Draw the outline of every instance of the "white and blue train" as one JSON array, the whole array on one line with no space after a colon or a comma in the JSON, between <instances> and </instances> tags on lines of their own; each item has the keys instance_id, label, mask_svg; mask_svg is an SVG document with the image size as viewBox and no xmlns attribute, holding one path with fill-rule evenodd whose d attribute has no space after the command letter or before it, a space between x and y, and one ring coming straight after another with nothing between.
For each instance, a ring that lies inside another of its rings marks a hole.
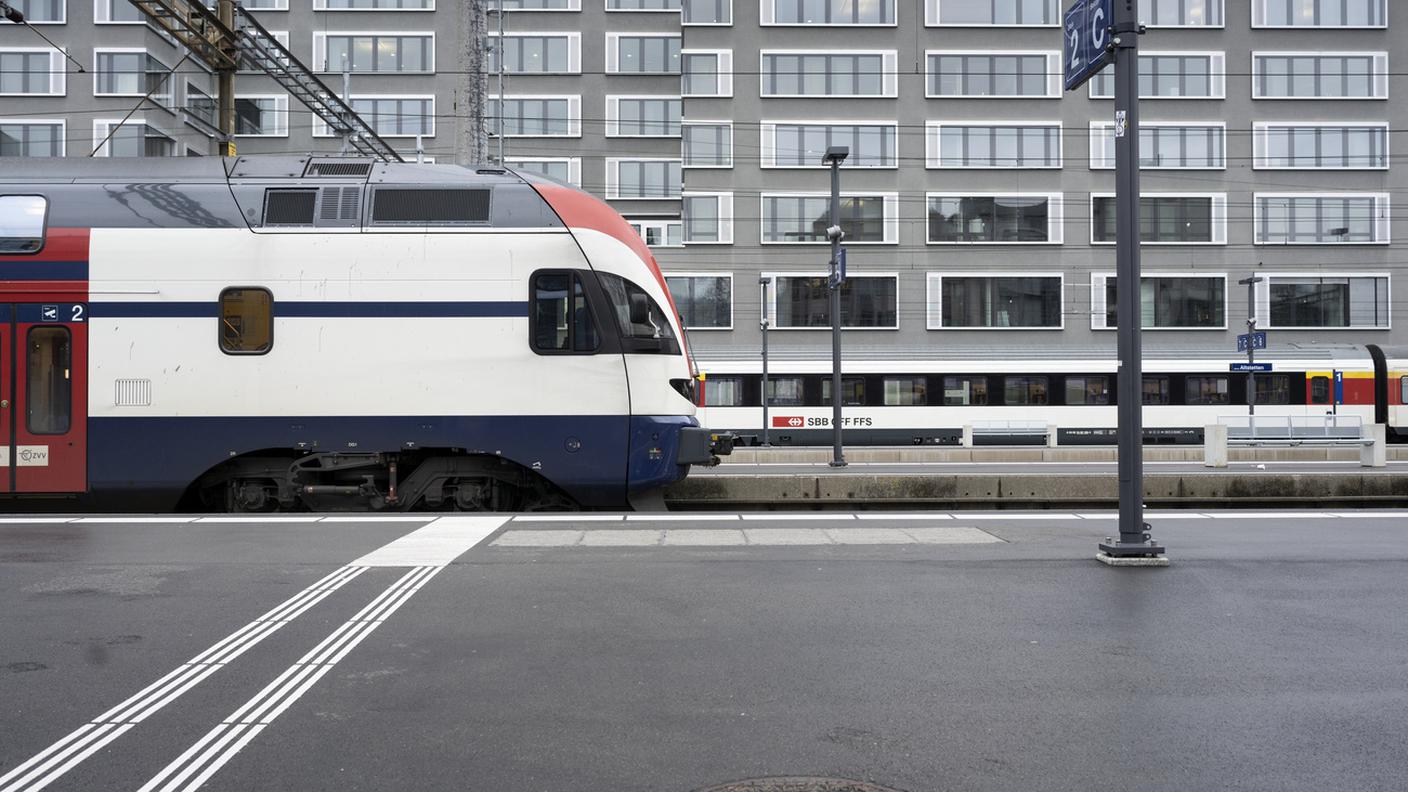
<instances>
[{"instance_id":1,"label":"white and blue train","mask_svg":"<svg viewBox=\"0 0 1408 792\"><path fill-rule=\"evenodd\" d=\"M71 508L231 510L618 508L651 495L728 450L728 438L713 437L694 419L695 374L681 325L655 260L637 235L611 207L569 186L501 170L310 157L11 161L0 172L0 494L7 509Z\"/></svg>"}]
</instances>

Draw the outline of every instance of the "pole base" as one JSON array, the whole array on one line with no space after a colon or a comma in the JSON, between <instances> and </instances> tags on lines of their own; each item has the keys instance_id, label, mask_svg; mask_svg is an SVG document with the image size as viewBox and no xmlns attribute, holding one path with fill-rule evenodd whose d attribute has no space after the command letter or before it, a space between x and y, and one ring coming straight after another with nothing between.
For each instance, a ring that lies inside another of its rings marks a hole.
<instances>
[{"instance_id":1,"label":"pole base","mask_svg":"<svg viewBox=\"0 0 1408 792\"><path fill-rule=\"evenodd\" d=\"M832 460L827 463L831 467L846 467L848 464L846 460L842 459L843 460Z\"/></svg>"},{"instance_id":2,"label":"pole base","mask_svg":"<svg viewBox=\"0 0 1408 792\"><path fill-rule=\"evenodd\" d=\"M1171 564L1166 555L1140 556L1117 556L1101 551L1096 554L1096 560L1109 566L1122 567L1166 567Z\"/></svg>"}]
</instances>

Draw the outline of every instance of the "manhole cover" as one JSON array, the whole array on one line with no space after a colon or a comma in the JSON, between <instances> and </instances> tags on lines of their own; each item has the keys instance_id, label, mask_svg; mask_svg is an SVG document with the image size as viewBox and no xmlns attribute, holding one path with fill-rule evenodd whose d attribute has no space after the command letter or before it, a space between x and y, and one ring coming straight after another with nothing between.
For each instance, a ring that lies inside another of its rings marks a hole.
<instances>
[{"instance_id":1,"label":"manhole cover","mask_svg":"<svg viewBox=\"0 0 1408 792\"><path fill-rule=\"evenodd\" d=\"M776 777L737 781L701 790L698 792L898 792L898 790L866 782L835 778L809 777Z\"/></svg>"}]
</instances>

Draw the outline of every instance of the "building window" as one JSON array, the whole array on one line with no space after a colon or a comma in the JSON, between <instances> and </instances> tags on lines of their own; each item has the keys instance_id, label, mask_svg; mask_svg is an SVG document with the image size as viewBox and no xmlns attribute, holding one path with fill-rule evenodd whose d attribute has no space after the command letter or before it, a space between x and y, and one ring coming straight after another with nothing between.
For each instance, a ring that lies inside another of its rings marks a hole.
<instances>
[{"instance_id":1,"label":"building window","mask_svg":"<svg viewBox=\"0 0 1408 792\"><path fill-rule=\"evenodd\" d=\"M1252 0L1253 16L1253 27L1387 27L1387 0Z\"/></svg>"},{"instance_id":2,"label":"building window","mask_svg":"<svg viewBox=\"0 0 1408 792\"><path fill-rule=\"evenodd\" d=\"M0 156L54 157L65 156L65 123L61 121L2 119L0 123Z\"/></svg>"},{"instance_id":3,"label":"building window","mask_svg":"<svg viewBox=\"0 0 1408 792\"><path fill-rule=\"evenodd\" d=\"M716 50L714 51L682 51L680 63L682 70L682 94L686 96L709 97L732 97L732 50Z\"/></svg>"},{"instance_id":4,"label":"building window","mask_svg":"<svg viewBox=\"0 0 1408 792\"><path fill-rule=\"evenodd\" d=\"M927 377L921 376L904 376L902 377L884 377L883 382L883 400L884 406L922 406L927 405Z\"/></svg>"},{"instance_id":5,"label":"building window","mask_svg":"<svg viewBox=\"0 0 1408 792\"><path fill-rule=\"evenodd\" d=\"M686 329L732 329L732 277L728 275L698 274L667 274L665 280Z\"/></svg>"},{"instance_id":6,"label":"building window","mask_svg":"<svg viewBox=\"0 0 1408 792\"><path fill-rule=\"evenodd\" d=\"M606 158L606 196L610 199L679 199L682 182L681 171L681 161L677 159L668 160L624 159Z\"/></svg>"},{"instance_id":7,"label":"building window","mask_svg":"<svg viewBox=\"0 0 1408 792\"><path fill-rule=\"evenodd\" d=\"M713 123L701 123L686 123L682 127L682 145L683 167L732 168L732 124L727 122Z\"/></svg>"},{"instance_id":8,"label":"building window","mask_svg":"<svg viewBox=\"0 0 1408 792\"><path fill-rule=\"evenodd\" d=\"M734 407L743 406L744 402L743 391L743 378L736 376L713 376L704 378L702 383L704 398L701 406L712 407Z\"/></svg>"},{"instance_id":9,"label":"building window","mask_svg":"<svg viewBox=\"0 0 1408 792\"><path fill-rule=\"evenodd\" d=\"M682 25L731 25L732 21L731 12L732 0L682 0Z\"/></svg>"},{"instance_id":10,"label":"building window","mask_svg":"<svg viewBox=\"0 0 1408 792\"><path fill-rule=\"evenodd\" d=\"M38 252L44 244L47 215L47 199L41 196L8 196L0 196L0 255L29 254Z\"/></svg>"},{"instance_id":11,"label":"building window","mask_svg":"<svg viewBox=\"0 0 1408 792\"><path fill-rule=\"evenodd\" d=\"M61 24L66 22L66 0L9 0L8 4L21 12L28 24L37 24L50 23ZM8 21L0 24L8 24Z\"/></svg>"},{"instance_id":12,"label":"building window","mask_svg":"<svg viewBox=\"0 0 1408 792\"><path fill-rule=\"evenodd\" d=\"M1230 403L1229 377L1225 375L1191 375L1185 378L1185 403L1191 405L1225 405Z\"/></svg>"},{"instance_id":13,"label":"building window","mask_svg":"<svg viewBox=\"0 0 1408 792\"><path fill-rule=\"evenodd\" d=\"M683 243L683 222L672 220L664 220L628 219L628 223L640 236L648 247L681 247Z\"/></svg>"},{"instance_id":14,"label":"building window","mask_svg":"<svg viewBox=\"0 0 1408 792\"><path fill-rule=\"evenodd\" d=\"M765 97L810 96L895 96L897 87L897 56L895 51L877 51L830 53L824 52L765 52L761 54L762 74L761 95Z\"/></svg>"},{"instance_id":15,"label":"building window","mask_svg":"<svg viewBox=\"0 0 1408 792\"><path fill-rule=\"evenodd\" d=\"M683 241L687 244L733 244L733 193L722 193L704 194L694 193L682 195Z\"/></svg>"},{"instance_id":16,"label":"building window","mask_svg":"<svg viewBox=\"0 0 1408 792\"><path fill-rule=\"evenodd\" d=\"M803 276L775 275L773 328L780 329L829 328L831 324L830 297L826 276ZM897 329L897 276L852 275L840 286L841 327Z\"/></svg>"},{"instance_id":17,"label":"building window","mask_svg":"<svg viewBox=\"0 0 1408 792\"><path fill-rule=\"evenodd\" d=\"M98 24L144 24L146 18L142 11L126 0L95 0L94 12L95 16L94 22Z\"/></svg>"},{"instance_id":18,"label":"building window","mask_svg":"<svg viewBox=\"0 0 1408 792\"><path fill-rule=\"evenodd\" d=\"M288 136L288 95L266 95L264 96L237 96L235 101L236 121L236 136L284 137Z\"/></svg>"},{"instance_id":19,"label":"building window","mask_svg":"<svg viewBox=\"0 0 1408 792\"><path fill-rule=\"evenodd\" d=\"M762 144L761 168L829 168L822 160L827 149L833 146L847 146L850 153L842 163L842 168L894 168L898 166L897 143L897 124L875 124L768 123L761 124Z\"/></svg>"},{"instance_id":20,"label":"building window","mask_svg":"<svg viewBox=\"0 0 1408 792\"><path fill-rule=\"evenodd\" d=\"M1170 377L1166 375L1143 375L1142 380L1142 405L1170 405Z\"/></svg>"},{"instance_id":21,"label":"building window","mask_svg":"<svg viewBox=\"0 0 1408 792\"><path fill-rule=\"evenodd\" d=\"M1062 241L1061 224L1061 196L1052 194L985 195L969 196L928 194L928 243L1013 244L1058 244Z\"/></svg>"},{"instance_id":22,"label":"building window","mask_svg":"<svg viewBox=\"0 0 1408 792\"><path fill-rule=\"evenodd\" d=\"M1156 27L1223 27L1223 0L1139 0L1139 22Z\"/></svg>"},{"instance_id":23,"label":"building window","mask_svg":"<svg viewBox=\"0 0 1408 792\"><path fill-rule=\"evenodd\" d=\"M1339 195L1283 195L1257 194L1255 198L1256 218L1256 244L1337 244L1341 243L1386 244L1390 241L1389 222L1389 194Z\"/></svg>"},{"instance_id":24,"label":"building window","mask_svg":"<svg viewBox=\"0 0 1408 792\"><path fill-rule=\"evenodd\" d=\"M569 184L580 185L581 180L580 173L581 159L577 158L506 158L503 164L508 167L516 170L539 174Z\"/></svg>"},{"instance_id":25,"label":"building window","mask_svg":"<svg viewBox=\"0 0 1408 792\"><path fill-rule=\"evenodd\" d=\"M227 354L265 354L271 349L273 340L272 294L269 290L262 288L227 288L219 294L220 319L219 336L219 348Z\"/></svg>"},{"instance_id":26,"label":"building window","mask_svg":"<svg viewBox=\"0 0 1408 792\"><path fill-rule=\"evenodd\" d=\"M995 53L932 52L927 53L926 96L931 97L1006 98L1034 97L1059 98L1060 52L1043 52Z\"/></svg>"},{"instance_id":27,"label":"building window","mask_svg":"<svg viewBox=\"0 0 1408 792\"><path fill-rule=\"evenodd\" d=\"M532 328L531 345L534 351L543 354L590 354L599 348L600 334L579 273L567 271L543 271L532 274Z\"/></svg>"},{"instance_id":28,"label":"building window","mask_svg":"<svg viewBox=\"0 0 1408 792\"><path fill-rule=\"evenodd\" d=\"M865 394L865 379L861 377L842 377L841 383L842 401L843 406L862 406L866 405ZM821 405L828 406L832 404L832 378L828 377L822 380Z\"/></svg>"},{"instance_id":29,"label":"building window","mask_svg":"<svg viewBox=\"0 0 1408 792\"><path fill-rule=\"evenodd\" d=\"M106 157L167 157L175 155L175 142L169 135L140 121L129 120L119 127L120 119L94 121L94 144L97 145L106 138L106 142L101 144L96 155Z\"/></svg>"},{"instance_id":30,"label":"building window","mask_svg":"<svg viewBox=\"0 0 1408 792\"><path fill-rule=\"evenodd\" d=\"M1062 307L1062 278L1058 275L1033 275L993 276L975 273L930 273L928 277L928 329L966 328L971 329L1059 329L1063 326Z\"/></svg>"},{"instance_id":31,"label":"building window","mask_svg":"<svg viewBox=\"0 0 1408 792\"><path fill-rule=\"evenodd\" d=\"M1045 376L1034 376L1022 375L1004 377L1004 403L1009 406L1018 405L1049 405L1049 378Z\"/></svg>"},{"instance_id":32,"label":"building window","mask_svg":"<svg viewBox=\"0 0 1408 792\"><path fill-rule=\"evenodd\" d=\"M1109 380L1108 376L1102 375L1092 375L1090 376L1066 376L1065 381L1065 404L1069 406L1096 405L1108 405L1110 401Z\"/></svg>"},{"instance_id":33,"label":"building window","mask_svg":"<svg viewBox=\"0 0 1408 792\"><path fill-rule=\"evenodd\" d=\"M1382 52L1340 53L1335 54L1305 52L1301 53L1253 53L1253 99L1387 99L1387 54Z\"/></svg>"},{"instance_id":34,"label":"building window","mask_svg":"<svg viewBox=\"0 0 1408 792\"><path fill-rule=\"evenodd\" d=\"M1221 170L1226 168L1226 128L1222 125L1177 125L1141 123L1139 152L1141 169L1198 169ZM1091 169L1115 169L1115 139L1113 123L1097 122L1091 124Z\"/></svg>"},{"instance_id":35,"label":"building window","mask_svg":"<svg viewBox=\"0 0 1408 792\"><path fill-rule=\"evenodd\" d=\"M801 377L782 376L783 377L770 377L767 384L767 396L768 404L774 406L802 406L804 402L804 394L803 381Z\"/></svg>"},{"instance_id":36,"label":"building window","mask_svg":"<svg viewBox=\"0 0 1408 792\"><path fill-rule=\"evenodd\" d=\"M185 92L185 104L183 110L189 116L198 120L211 129L216 129L218 124L216 100L205 90L193 83L187 81ZM237 123L236 127L237 133L239 128L238 119L239 107L237 98Z\"/></svg>"},{"instance_id":37,"label":"building window","mask_svg":"<svg viewBox=\"0 0 1408 792\"><path fill-rule=\"evenodd\" d=\"M895 0L868 0L864 2L853 0L762 0L762 25L892 25L896 23Z\"/></svg>"},{"instance_id":38,"label":"building window","mask_svg":"<svg viewBox=\"0 0 1408 792\"><path fill-rule=\"evenodd\" d=\"M314 10L367 10L390 11L404 10L417 11L433 11L435 7L435 0L314 0ZM516 0L497 0L503 4L506 10L517 10L512 7ZM287 0L274 0L283 3L287 9Z\"/></svg>"},{"instance_id":39,"label":"building window","mask_svg":"<svg viewBox=\"0 0 1408 792\"><path fill-rule=\"evenodd\" d=\"M493 74L498 72L498 52L501 46L504 53L504 73L509 74L580 74L580 32L556 34L519 34L505 35L501 43L494 37L495 44L489 48L486 71Z\"/></svg>"},{"instance_id":40,"label":"building window","mask_svg":"<svg viewBox=\"0 0 1408 792\"><path fill-rule=\"evenodd\" d=\"M35 49L25 48L0 50L0 95L64 96L66 91L63 55L48 49Z\"/></svg>"},{"instance_id":41,"label":"building window","mask_svg":"<svg viewBox=\"0 0 1408 792\"><path fill-rule=\"evenodd\" d=\"M682 100L676 97L652 97L608 96L606 100L606 115L605 136L610 137L677 137L681 135L680 121Z\"/></svg>"},{"instance_id":42,"label":"building window","mask_svg":"<svg viewBox=\"0 0 1408 792\"><path fill-rule=\"evenodd\" d=\"M355 73L425 73L434 71L434 37L433 33L417 34L373 34L359 35L314 32L314 62L322 71L338 73L349 71Z\"/></svg>"},{"instance_id":43,"label":"building window","mask_svg":"<svg viewBox=\"0 0 1408 792\"><path fill-rule=\"evenodd\" d=\"M681 35L627 35L615 33L607 33L607 73L628 74L680 74L681 64Z\"/></svg>"},{"instance_id":44,"label":"building window","mask_svg":"<svg viewBox=\"0 0 1408 792\"><path fill-rule=\"evenodd\" d=\"M1199 98L1221 99L1225 97L1225 57L1222 52L1212 53L1148 53L1139 55L1139 95L1141 99ZM1100 99L1113 98L1114 86L1113 70L1106 69L1090 80L1090 97Z\"/></svg>"},{"instance_id":45,"label":"building window","mask_svg":"<svg viewBox=\"0 0 1408 792\"><path fill-rule=\"evenodd\" d=\"M1284 276L1270 276L1262 290L1267 296L1271 327L1330 329L1362 328L1383 329L1390 327L1388 275L1338 276Z\"/></svg>"},{"instance_id":46,"label":"building window","mask_svg":"<svg viewBox=\"0 0 1408 792\"><path fill-rule=\"evenodd\" d=\"M926 24L933 26L950 25L973 26L1051 26L1060 24L1060 11L1057 0L926 0Z\"/></svg>"},{"instance_id":47,"label":"building window","mask_svg":"<svg viewBox=\"0 0 1408 792\"><path fill-rule=\"evenodd\" d=\"M580 11L580 0L495 0L507 12L517 11Z\"/></svg>"},{"instance_id":48,"label":"building window","mask_svg":"<svg viewBox=\"0 0 1408 792\"><path fill-rule=\"evenodd\" d=\"M943 405L948 406L983 406L988 404L988 397L987 376L944 376L943 381Z\"/></svg>"},{"instance_id":49,"label":"building window","mask_svg":"<svg viewBox=\"0 0 1408 792\"><path fill-rule=\"evenodd\" d=\"M607 0L606 10L611 11L671 11L678 12L681 8L681 0Z\"/></svg>"},{"instance_id":50,"label":"building window","mask_svg":"<svg viewBox=\"0 0 1408 792\"><path fill-rule=\"evenodd\" d=\"M506 137L580 137L580 97L579 96L506 96L503 102L503 132ZM487 100L490 117L490 134L494 135L498 129L494 121L499 114L499 100L495 97Z\"/></svg>"},{"instance_id":51,"label":"building window","mask_svg":"<svg viewBox=\"0 0 1408 792\"><path fill-rule=\"evenodd\" d=\"M938 168L1060 168L1062 163L1061 152L1061 128L1059 122L1040 125L952 125L940 122L930 122L927 127L928 156L926 166Z\"/></svg>"},{"instance_id":52,"label":"building window","mask_svg":"<svg viewBox=\"0 0 1408 792\"><path fill-rule=\"evenodd\" d=\"M432 138L435 134L434 97L385 97L353 96L350 104L353 110L372 125L378 135L392 137L414 137L418 135ZM333 131L319 120L314 122L314 137L333 137Z\"/></svg>"},{"instance_id":53,"label":"building window","mask_svg":"<svg viewBox=\"0 0 1408 792\"><path fill-rule=\"evenodd\" d=\"M831 225L829 196L816 195L764 195L762 199L762 243L827 243L826 228ZM839 223L844 232L846 244L869 243L893 243L897 242L898 197L894 195L843 195L840 199Z\"/></svg>"},{"instance_id":54,"label":"building window","mask_svg":"<svg viewBox=\"0 0 1408 792\"><path fill-rule=\"evenodd\" d=\"M151 92L151 100L164 107L170 108L172 104L172 91L169 68L155 58L142 51L95 51L96 70L94 95L141 97Z\"/></svg>"},{"instance_id":55,"label":"building window","mask_svg":"<svg viewBox=\"0 0 1408 792\"><path fill-rule=\"evenodd\" d=\"M1226 276L1143 276L1140 280L1140 308L1143 329L1221 329L1226 327ZM1092 274L1093 329L1115 329L1117 325L1117 279L1113 274Z\"/></svg>"},{"instance_id":56,"label":"building window","mask_svg":"<svg viewBox=\"0 0 1408 792\"><path fill-rule=\"evenodd\" d=\"M1190 196L1145 194L1140 197L1140 239L1143 244L1226 244L1226 194ZM1116 240L1116 201L1112 195L1092 195L1092 243L1113 244Z\"/></svg>"},{"instance_id":57,"label":"building window","mask_svg":"<svg viewBox=\"0 0 1408 792\"><path fill-rule=\"evenodd\" d=\"M1255 167L1271 169L1388 169L1388 124L1343 126L1329 125L1255 124Z\"/></svg>"}]
</instances>

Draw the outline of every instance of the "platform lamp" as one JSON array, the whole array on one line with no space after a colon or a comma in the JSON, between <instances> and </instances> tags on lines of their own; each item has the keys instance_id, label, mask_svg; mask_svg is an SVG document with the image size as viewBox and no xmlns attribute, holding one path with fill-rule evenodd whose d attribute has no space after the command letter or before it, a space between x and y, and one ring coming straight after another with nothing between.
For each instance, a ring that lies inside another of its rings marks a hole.
<instances>
[{"instance_id":1,"label":"platform lamp","mask_svg":"<svg viewBox=\"0 0 1408 792\"><path fill-rule=\"evenodd\" d=\"M840 224L840 167L849 155L849 148L845 146L829 146L823 157L823 164L829 165L831 170L830 224L826 231L831 247L829 272L830 308L832 328L832 356L833 360L832 387L833 414L832 418L833 438L833 458L829 464L833 467L842 467L847 464L844 457L842 441L841 338L841 315L840 288L844 276L840 266L840 244L844 236Z\"/></svg>"}]
</instances>

